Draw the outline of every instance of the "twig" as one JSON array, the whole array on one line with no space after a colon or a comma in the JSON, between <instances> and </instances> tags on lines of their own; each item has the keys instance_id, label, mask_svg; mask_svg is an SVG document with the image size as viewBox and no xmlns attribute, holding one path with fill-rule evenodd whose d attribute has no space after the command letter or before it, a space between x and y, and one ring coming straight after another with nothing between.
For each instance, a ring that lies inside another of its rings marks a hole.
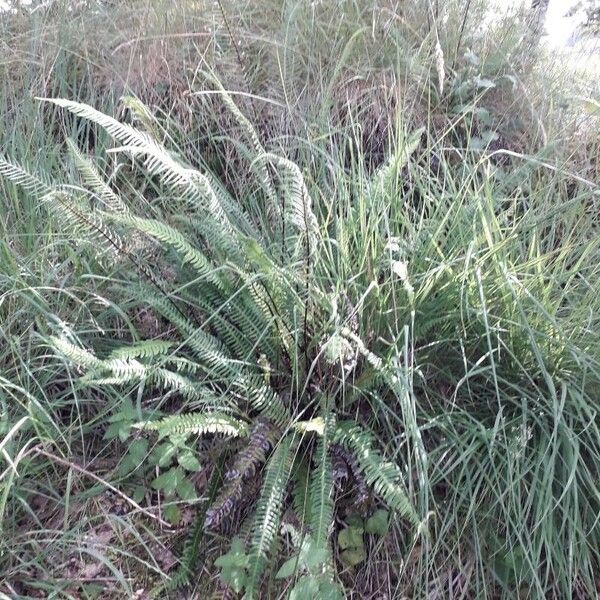
<instances>
[{"instance_id":1,"label":"twig","mask_svg":"<svg viewBox=\"0 0 600 600\"><path fill-rule=\"evenodd\" d=\"M32 449L35 453L46 457L66 467L71 468L80 473L85 475L101 484L119 496L132 506L138 511L155 520L165 527L172 528L172 525L138 504L132 499L105 480L81 466L60 457L39 447Z\"/></svg>"}]
</instances>

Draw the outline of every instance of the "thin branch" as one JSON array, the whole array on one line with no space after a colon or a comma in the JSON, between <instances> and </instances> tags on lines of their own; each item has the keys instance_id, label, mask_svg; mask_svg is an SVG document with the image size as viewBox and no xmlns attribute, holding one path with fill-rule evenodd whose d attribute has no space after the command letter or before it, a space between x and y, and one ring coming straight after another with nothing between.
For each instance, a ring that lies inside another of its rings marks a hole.
<instances>
[{"instance_id":1,"label":"thin branch","mask_svg":"<svg viewBox=\"0 0 600 600\"><path fill-rule=\"evenodd\" d=\"M72 469L94 480L104 486L124 500L138 511L151 518L157 521L163 526L172 529L172 525L150 511L144 508L124 493L112 485L107 481L83 467L60 457L39 447L32 449L36 454L44 456L64 466Z\"/></svg>"}]
</instances>

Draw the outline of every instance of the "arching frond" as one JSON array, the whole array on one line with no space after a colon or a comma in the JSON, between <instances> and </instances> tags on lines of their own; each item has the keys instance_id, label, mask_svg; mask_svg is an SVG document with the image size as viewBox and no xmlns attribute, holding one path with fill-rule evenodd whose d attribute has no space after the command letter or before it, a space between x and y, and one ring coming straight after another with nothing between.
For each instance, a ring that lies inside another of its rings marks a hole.
<instances>
[{"instance_id":1,"label":"arching frond","mask_svg":"<svg viewBox=\"0 0 600 600\"><path fill-rule=\"evenodd\" d=\"M215 267L205 255L190 244L182 233L163 222L152 219L148 219L130 215L125 215L121 216L114 216L112 220L136 229L173 248L182 257L183 261L190 264L196 271L201 276L206 278L218 287L223 288L223 282L216 271Z\"/></svg>"},{"instance_id":2,"label":"arching frond","mask_svg":"<svg viewBox=\"0 0 600 600\"><path fill-rule=\"evenodd\" d=\"M359 467L364 474L367 482L386 502L389 506L397 511L415 525L419 524L419 518L403 486L403 476L398 466L394 463L385 460L376 449L375 439L372 434L363 429L353 421L346 421L337 424L333 435L334 441L343 445L356 457Z\"/></svg>"},{"instance_id":3,"label":"arching frond","mask_svg":"<svg viewBox=\"0 0 600 600\"><path fill-rule=\"evenodd\" d=\"M311 503L310 518L310 528L313 540L318 548L323 548L329 551L328 546L330 532L333 525L333 486L331 462L328 451L331 423L325 418L323 434L319 439L316 452L313 458L313 466L310 477L310 499Z\"/></svg>"},{"instance_id":4,"label":"arching frond","mask_svg":"<svg viewBox=\"0 0 600 600\"><path fill-rule=\"evenodd\" d=\"M283 502L291 467L292 457L291 449L293 440L291 436L286 436L278 445L268 463L263 484L261 495L256 508L250 547L252 557L247 589L247 595L252 598L258 589L261 576L266 564L271 547L276 537L281 515Z\"/></svg>"},{"instance_id":5,"label":"arching frond","mask_svg":"<svg viewBox=\"0 0 600 600\"><path fill-rule=\"evenodd\" d=\"M67 145L76 167L79 172L84 183L91 191L95 193L102 202L106 210L125 214L129 212L129 208L102 178L93 162L82 154L73 140L67 138Z\"/></svg>"},{"instance_id":6,"label":"arching frond","mask_svg":"<svg viewBox=\"0 0 600 600\"><path fill-rule=\"evenodd\" d=\"M269 153L264 156L276 167L278 175L284 184L286 193L285 198L285 217L297 230L306 234L309 238L311 247L314 248L316 241L316 235L318 231L318 223L312 209L312 201L306 186L304 178L300 169L295 163L283 157Z\"/></svg>"},{"instance_id":7,"label":"arching frond","mask_svg":"<svg viewBox=\"0 0 600 600\"><path fill-rule=\"evenodd\" d=\"M178 186L181 191L199 199L207 201L207 207L227 230L232 231L229 221L207 177L198 171L183 166L160 144L149 135L127 124L121 123L115 119L85 104L64 99L40 98L42 100L53 103L79 116L99 125L105 129L107 133L122 145L113 151L126 152L135 157L140 156L144 157L143 163L150 175L158 175L165 185Z\"/></svg>"},{"instance_id":8,"label":"arching frond","mask_svg":"<svg viewBox=\"0 0 600 600\"><path fill-rule=\"evenodd\" d=\"M230 437L246 437L248 434L248 423L224 413L215 412L213 413L189 413L169 416L159 420L141 422L137 426L143 429L158 432L160 438L166 437L175 434L192 435L221 434Z\"/></svg>"},{"instance_id":9,"label":"arching frond","mask_svg":"<svg viewBox=\"0 0 600 600\"><path fill-rule=\"evenodd\" d=\"M272 217L279 221L282 216L280 207L277 200L277 197L269 170L265 151L254 128L250 122L240 110L230 95L225 89L217 78L211 75L206 73L206 76L221 93L224 104L236 120L247 137L253 150L256 154L256 158L252 166L257 174L258 179L264 191L268 201L268 207Z\"/></svg>"},{"instance_id":10,"label":"arching frond","mask_svg":"<svg viewBox=\"0 0 600 600\"><path fill-rule=\"evenodd\" d=\"M110 353L110 358L120 359L127 358L148 358L165 355L171 351L174 346L173 342L161 340L146 340L133 344L117 348Z\"/></svg>"},{"instance_id":11,"label":"arching frond","mask_svg":"<svg viewBox=\"0 0 600 600\"><path fill-rule=\"evenodd\" d=\"M26 191L35 195L41 195L49 193L53 188L53 186L39 177L30 173L25 169L15 162L10 161L0 154L0 175L22 188Z\"/></svg>"}]
</instances>

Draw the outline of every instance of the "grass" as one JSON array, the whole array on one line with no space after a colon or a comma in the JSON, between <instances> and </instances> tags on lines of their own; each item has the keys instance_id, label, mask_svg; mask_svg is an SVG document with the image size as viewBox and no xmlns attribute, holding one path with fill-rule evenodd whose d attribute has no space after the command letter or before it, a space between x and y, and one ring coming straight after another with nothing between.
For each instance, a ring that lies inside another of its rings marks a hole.
<instances>
[{"instance_id":1,"label":"grass","mask_svg":"<svg viewBox=\"0 0 600 600\"><path fill-rule=\"evenodd\" d=\"M387 458L400 466L404 488L421 521L419 528L396 516L386 535L363 533L364 561L344 561L340 534L386 505L373 491L363 506L355 500L361 481L346 458L348 482L335 488L334 523L328 542L336 577L347 597L592 598L599 593L600 434L598 427L600 348L598 341L598 117L581 98L599 99L588 74L574 74L522 41L523 21L514 15L480 35L482 3L415 3L414 8L355 0L339 9L328 3L263 2L243 10L234 2L216 6L139 2L113 6L96 2L67 14L64 2L25 16L2 16L1 25L9 50L2 64L0 154L47 178L77 186L82 183L62 141L70 136L84 153L94 155L103 173L135 214L171 224L187 235L204 220L174 188L109 152L111 140L97 128L33 97L62 97L88 103L109 114L119 114L122 93L135 93L158 118L146 119L133 105L120 116L150 131L185 163L214 172L235 214L246 211L246 232L264 243L269 256L279 256L283 241L256 174L255 150L242 124L227 111L207 72L215 72L255 128L267 151L292 159L302 169L318 226L318 244L310 251L310 334L292 320L287 323L307 356L298 355L287 390L302 406L293 423L316 418L310 385L329 391L337 419L352 419L374 433ZM234 443L217 436L193 445L203 470L189 475L198 497L186 503L151 485L167 469L153 458L154 437L132 467L132 424L154 414L196 411L201 405L153 384L86 385L83 370L52 347L49 336L71 335L70 341L105 354L123 344L146 340L176 342L175 329L152 307L135 265L125 257L112 262L32 194L8 182L0 183L0 592L11 598L184 597L167 585L175 576L191 531L202 532L187 591L191 598L225 593L215 560L228 553L233 532L254 542L242 520L248 505L221 532L199 527ZM175 254L136 235L127 235L127 247L192 315L200 311L200 287ZM273 571L262 582L261 597L284 597L303 581L300 557L291 581L273 577L285 559L296 557L302 544L286 533L274 544ZM307 533L292 483L284 493L283 529ZM297 469L316 467L317 444L302 438ZM281 478L284 452L276 450L266 477ZM444 57L442 94L435 50L438 39ZM367 350L383 360L385 373L369 368ZM195 232L192 240L205 252L217 252ZM189 357L179 340L170 358ZM334 368L321 360L334 343ZM287 381L286 368L272 364L276 377ZM261 470L248 499L259 497ZM209 327L217 323L221 308L208 315Z\"/></svg>"}]
</instances>

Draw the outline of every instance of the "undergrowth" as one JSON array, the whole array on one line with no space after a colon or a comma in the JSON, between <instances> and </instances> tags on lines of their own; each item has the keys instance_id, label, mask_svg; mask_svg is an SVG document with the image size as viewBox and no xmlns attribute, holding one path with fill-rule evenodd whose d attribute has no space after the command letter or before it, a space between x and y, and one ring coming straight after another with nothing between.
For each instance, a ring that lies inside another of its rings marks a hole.
<instances>
[{"instance_id":1,"label":"undergrowth","mask_svg":"<svg viewBox=\"0 0 600 600\"><path fill-rule=\"evenodd\" d=\"M17 71L2 89L4 128L1 140L0 299L0 592L12 598L47 597L244 597L593 598L599 593L600 435L597 418L600 365L598 330L597 139L597 102L576 90L556 109L560 78L540 78L541 50L523 46L520 14L483 32L476 28L482 4L398 8L388 3L347 2L342 17L328 3L283 3L242 12L228 3L210 8L211 28L189 41L184 27L202 22L193 9L125 13L134 28L147 27L140 44L183 37L185 61L206 41L201 68L162 80L172 47L166 41L149 84L117 102L114 81L106 82L104 40L83 59L70 36L54 57L43 54L61 32L51 12L39 11L38 81ZM95 23L109 9L75 9L73 23ZM109 58L130 50L129 41L117 40ZM37 99L18 96L29 85Z\"/></svg>"}]
</instances>

